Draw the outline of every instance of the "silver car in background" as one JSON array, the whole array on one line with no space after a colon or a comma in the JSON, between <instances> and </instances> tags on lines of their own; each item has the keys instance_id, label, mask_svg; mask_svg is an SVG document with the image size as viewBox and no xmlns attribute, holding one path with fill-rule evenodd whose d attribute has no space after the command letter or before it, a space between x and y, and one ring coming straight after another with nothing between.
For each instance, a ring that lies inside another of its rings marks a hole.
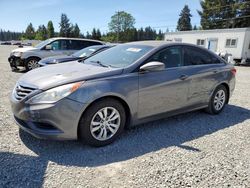
<instances>
[{"instance_id":1,"label":"silver car in background","mask_svg":"<svg viewBox=\"0 0 250 188\"><path fill-rule=\"evenodd\" d=\"M9 58L8 59L8 60L13 71L18 70L18 67L24 67L28 71L39 67L39 66L38 62L42 59L48 57L62 55L70 55L77 51L90 46L97 45L103 45L104 43L100 41L87 39L76 38L54 37L56 38L52 38L45 40L33 47L26 47L14 49L11 53Z\"/></svg>"},{"instance_id":2,"label":"silver car in background","mask_svg":"<svg viewBox=\"0 0 250 188\"><path fill-rule=\"evenodd\" d=\"M147 41L122 44L95 55L79 63L66 63L44 67L26 73L18 80L11 97L12 110L17 123L22 129L39 138L62 139L80 139L93 146L103 146L111 143L121 134L124 128L161 118L198 109L204 109L211 114L217 114L221 112L232 94L235 86L235 68L213 53L203 48L189 44L177 43L168 43L161 41Z\"/></svg>"}]
</instances>

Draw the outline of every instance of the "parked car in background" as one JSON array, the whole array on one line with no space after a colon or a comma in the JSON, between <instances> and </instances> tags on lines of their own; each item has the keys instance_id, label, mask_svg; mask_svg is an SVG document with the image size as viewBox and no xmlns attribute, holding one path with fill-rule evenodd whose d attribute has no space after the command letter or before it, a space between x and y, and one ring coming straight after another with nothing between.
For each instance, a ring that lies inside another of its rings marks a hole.
<instances>
[{"instance_id":1,"label":"parked car in background","mask_svg":"<svg viewBox=\"0 0 250 188\"><path fill-rule=\"evenodd\" d=\"M83 49L74 53L75 54L70 55L66 55L56 56L45 58L43 59L38 62L40 66L45 66L50 65L67 62L70 61L79 60L83 60L89 57L107 49L112 47L115 45L94 45L96 46L91 46Z\"/></svg>"},{"instance_id":2,"label":"parked car in background","mask_svg":"<svg viewBox=\"0 0 250 188\"><path fill-rule=\"evenodd\" d=\"M80 139L93 146L102 146L113 142L122 132L125 126L130 126L173 115L199 109L203 109L212 114L219 114L228 102L234 90L236 69L212 52L204 48L189 44L177 43L169 43L161 41L145 41L118 45L86 59L83 63L64 63L40 68L26 73L18 80L11 97L12 112L17 123L22 129L39 138L62 139Z\"/></svg>"},{"instance_id":3,"label":"parked car in background","mask_svg":"<svg viewBox=\"0 0 250 188\"><path fill-rule=\"evenodd\" d=\"M11 42L7 41L3 42L1 42L1 45L11 45Z\"/></svg>"},{"instance_id":4,"label":"parked car in background","mask_svg":"<svg viewBox=\"0 0 250 188\"><path fill-rule=\"evenodd\" d=\"M27 71L30 70L37 68L39 66L38 62L42 59L46 57L61 55L70 55L79 50L86 47L96 45L100 45L104 44L103 42L99 41L86 39L68 38L52 38L44 41L33 47L18 48L12 51L9 58L8 59L12 70L14 70L18 69L18 66L25 67Z\"/></svg>"}]
</instances>

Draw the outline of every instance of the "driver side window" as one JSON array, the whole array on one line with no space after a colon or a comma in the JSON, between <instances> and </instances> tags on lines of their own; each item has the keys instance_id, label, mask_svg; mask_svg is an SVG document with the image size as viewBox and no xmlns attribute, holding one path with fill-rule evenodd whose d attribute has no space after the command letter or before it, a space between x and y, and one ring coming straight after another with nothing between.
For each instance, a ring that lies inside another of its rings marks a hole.
<instances>
[{"instance_id":1,"label":"driver side window","mask_svg":"<svg viewBox=\"0 0 250 188\"><path fill-rule=\"evenodd\" d=\"M151 57L149 61L156 61L164 63L166 68L178 67L183 66L182 59L182 48L180 47L169 47L167 48L162 50L158 52Z\"/></svg>"},{"instance_id":2,"label":"driver side window","mask_svg":"<svg viewBox=\"0 0 250 188\"><path fill-rule=\"evenodd\" d=\"M67 41L65 40L59 40L55 41L50 44L52 48L52 50L67 50Z\"/></svg>"}]
</instances>

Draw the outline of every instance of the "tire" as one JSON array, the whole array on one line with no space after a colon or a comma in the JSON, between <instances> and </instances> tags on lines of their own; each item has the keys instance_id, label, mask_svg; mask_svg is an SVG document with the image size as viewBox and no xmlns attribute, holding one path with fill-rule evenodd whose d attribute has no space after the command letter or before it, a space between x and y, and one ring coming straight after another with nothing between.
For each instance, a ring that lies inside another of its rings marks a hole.
<instances>
[{"instance_id":1,"label":"tire","mask_svg":"<svg viewBox=\"0 0 250 188\"><path fill-rule=\"evenodd\" d=\"M121 134L124 129L126 121L126 115L125 110L122 104L118 101L111 98L107 98L102 100L98 101L90 106L83 115L80 121L78 132L79 134L79 138L85 143L92 146L98 147L107 145L111 143ZM106 109L106 119L105 116L105 111ZM110 118L112 120L107 120Z\"/></svg>"},{"instance_id":2,"label":"tire","mask_svg":"<svg viewBox=\"0 0 250 188\"><path fill-rule=\"evenodd\" d=\"M38 63L40 59L41 58L32 57L30 58L28 58L25 63L26 72L27 71L32 70L36 68L40 67L40 65Z\"/></svg>"},{"instance_id":3,"label":"tire","mask_svg":"<svg viewBox=\"0 0 250 188\"><path fill-rule=\"evenodd\" d=\"M224 108L227 102L229 95L228 97L228 92L224 85L220 85L215 89L211 98L208 106L205 110L207 113L215 115L215 114L219 114ZM224 94L224 98L223 96Z\"/></svg>"}]
</instances>

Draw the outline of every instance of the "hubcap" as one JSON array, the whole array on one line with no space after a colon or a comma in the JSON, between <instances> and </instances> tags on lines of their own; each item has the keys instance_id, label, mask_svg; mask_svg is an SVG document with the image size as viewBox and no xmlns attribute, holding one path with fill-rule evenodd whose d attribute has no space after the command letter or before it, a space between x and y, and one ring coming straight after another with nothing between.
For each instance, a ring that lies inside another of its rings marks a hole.
<instances>
[{"instance_id":1,"label":"hubcap","mask_svg":"<svg viewBox=\"0 0 250 188\"><path fill-rule=\"evenodd\" d=\"M217 91L217 92L214 98L214 108L218 111L222 109L224 105L226 99L225 95L225 91L224 90L221 90Z\"/></svg>"},{"instance_id":2,"label":"hubcap","mask_svg":"<svg viewBox=\"0 0 250 188\"><path fill-rule=\"evenodd\" d=\"M115 135L118 130L120 126L121 119L120 114L115 108L111 107L106 107L101 109L93 116L93 117L91 121L90 129L92 136L96 139L100 141L104 141L109 139Z\"/></svg>"},{"instance_id":3,"label":"hubcap","mask_svg":"<svg viewBox=\"0 0 250 188\"><path fill-rule=\"evenodd\" d=\"M31 60L28 62L28 66L29 70L30 70L40 67L40 65L39 65L37 60Z\"/></svg>"}]
</instances>

